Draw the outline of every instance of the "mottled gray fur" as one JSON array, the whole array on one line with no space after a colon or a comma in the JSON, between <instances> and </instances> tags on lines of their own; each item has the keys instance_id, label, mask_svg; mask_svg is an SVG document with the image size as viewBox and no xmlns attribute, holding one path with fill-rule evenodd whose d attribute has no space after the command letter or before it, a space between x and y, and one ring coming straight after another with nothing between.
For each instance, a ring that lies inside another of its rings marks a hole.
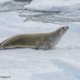
<instances>
[{"instance_id":1,"label":"mottled gray fur","mask_svg":"<svg viewBox=\"0 0 80 80\"><path fill-rule=\"evenodd\" d=\"M22 34L11 37L7 39L0 43L0 47L1 49L12 48L25 48L23 47L29 48L42 49L51 49L52 47L56 47L55 46L61 38L68 28L67 26L63 26L65 27L61 27L55 31L48 33L33 34Z\"/></svg>"}]
</instances>

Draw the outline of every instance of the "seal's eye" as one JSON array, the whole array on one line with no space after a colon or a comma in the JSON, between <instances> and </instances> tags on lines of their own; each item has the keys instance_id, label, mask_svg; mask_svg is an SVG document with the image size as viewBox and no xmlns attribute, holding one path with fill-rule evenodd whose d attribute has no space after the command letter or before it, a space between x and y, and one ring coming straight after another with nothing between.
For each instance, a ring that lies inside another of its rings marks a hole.
<instances>
[{"instance_id":1,"label":"seal's eye","mask_svg":"<svg viewBox=\"0 0 80 80\"><path fill-rule=\"evenodd\" d=\"M66 27L62 27L63 31L65 28Z\"/></svg>"}]
</instances>

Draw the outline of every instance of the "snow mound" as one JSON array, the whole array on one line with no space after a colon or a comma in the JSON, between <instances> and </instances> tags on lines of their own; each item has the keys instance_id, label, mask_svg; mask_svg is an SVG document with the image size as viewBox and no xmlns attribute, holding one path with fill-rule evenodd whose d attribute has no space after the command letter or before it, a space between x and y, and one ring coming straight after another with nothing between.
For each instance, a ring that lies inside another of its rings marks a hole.
<instances>
[{"instance_id":1,"label":"snow mound","mask_svg":"<svg viewBox=\"0 0 80 80\"><path fill-rule=\"evenodd\" d=\"M33 0L31 3L31 4L25 6L24 8L29 9L27 10L31 10L44 11L63 11L67 9L71 6L76 4L80 2L80 1L72 0Z\"/></svg>"}]
</instances>

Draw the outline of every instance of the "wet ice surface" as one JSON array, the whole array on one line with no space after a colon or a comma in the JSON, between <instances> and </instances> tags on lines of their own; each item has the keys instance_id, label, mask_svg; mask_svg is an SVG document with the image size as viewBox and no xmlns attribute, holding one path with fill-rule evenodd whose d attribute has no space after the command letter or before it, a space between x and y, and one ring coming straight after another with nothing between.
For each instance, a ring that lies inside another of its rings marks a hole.
<instances>
[{"instance_id":1,"label":"wet ice surface","mask_svg":"<svg viewBox=\"0 0 80 80\"><path fill-rule=\"evenodd\" d=\"M79 10L76 10L76 13L74 10L70 11L71 10L64 12L58 12L57 14L52 12L41 12L29 11L21 9L24 7L21 7L20 11L19 9L14 11L15 10L9 10L11 11L4 12L5 10L0 12L0 41L2 41L9 37L13 35L24 33L33 33L48 32L52 31L62 25L68 25L69 27L69 29L57 46L54 49L50 50L37 50L25 48L26 49L16 49L4 50L0 50L0 76L10 76L10 79L13 80L50 80L80 80L80 29L79 14ZM44 23L44 22L48 22L49 23ZM14 4L18 4L20 3L16 3ZM0 78L1 80L4 78ZM8 10L10 9L9 7ZM7 79L9 79L8 77ZM74 22L75 21L77 22ZM57 24L54 24L55 23Z\"/></svg>"}]
</instances>

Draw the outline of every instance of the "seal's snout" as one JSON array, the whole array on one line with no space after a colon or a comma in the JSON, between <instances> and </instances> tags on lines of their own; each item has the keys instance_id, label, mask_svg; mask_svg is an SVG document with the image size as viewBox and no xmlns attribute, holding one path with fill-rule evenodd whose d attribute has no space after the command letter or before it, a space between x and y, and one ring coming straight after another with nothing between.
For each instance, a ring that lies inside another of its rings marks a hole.
<instances>
[{"instance_id":1,"label":"seal's snout","mask_svg":"<svg viewBox=\"0 0 80 80\"><path fill-rule=\"evenodd\" d=\"M69 27L67 26L64 28L69 29Z\"/></svg>"}]
</instances>

